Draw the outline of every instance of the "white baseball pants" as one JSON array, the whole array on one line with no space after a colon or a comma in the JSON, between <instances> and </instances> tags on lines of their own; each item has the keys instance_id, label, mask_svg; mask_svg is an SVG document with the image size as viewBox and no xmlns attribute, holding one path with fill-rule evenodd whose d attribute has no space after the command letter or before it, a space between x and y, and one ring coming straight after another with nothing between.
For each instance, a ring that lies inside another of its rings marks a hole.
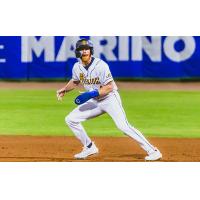
<instances>
[{"instance_id":1,"label":"white baseball pants","mask_svg":"<svg viewBox=\"0 0 200 200\"><path fill-rule=\"evenodd\" d=\"M107 98L101 101L97 101L94 99L92 99L74 109L67 117L66 115L65 121L69 127L85 147L91 143L91 139L89 137L81 124L84 121L98 116L104 113L108 113L108 115L110 115L114 121L116 125L122 132L138 142L141 147L148 153L150 153L155 150L155 147L151 145L148 141L142 134L142 133L130 125L127 120L126 115L123 108L119 94L116 90L110 94Z\"/></svg>"}]
</instances>

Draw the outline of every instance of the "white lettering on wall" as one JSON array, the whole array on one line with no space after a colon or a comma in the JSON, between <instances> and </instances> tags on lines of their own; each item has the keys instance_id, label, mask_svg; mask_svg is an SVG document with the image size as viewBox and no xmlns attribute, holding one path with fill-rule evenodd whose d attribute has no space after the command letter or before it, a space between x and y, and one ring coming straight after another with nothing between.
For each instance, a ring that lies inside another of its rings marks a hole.
<instances>
[{"instance_id":1,"label":"white lettering on wall","mask_svg":"<svg viewBox=\"0 0 200 200\"><path fill-rule=\"evenodd\" d=\"M104 56L107 61L143 61L145 55L153 62L162 62L162 54L166 55L169 60L176 62L181 62L191 58L191 57L195 51L196 46L194 37L174 37L170 36L165 38L163 42L161 36L153 36L149 37L141 36L135 36L131 37L125 36L119 36L118 38L115 36L105 36L107 37L94 36L90 37L90 38L94 45L94 56L99 57ZM68 37L64 37L58 50L59 51L55 50L55 37L51 36L44 36L38 39L32 36L30 37L21 37L21 58L22 62L33 62L33 54L38 58L44 55L44 62L64 62L71 58L75 58L75 46L80 37L76 36ZM183 47L184 48L180 50L176 50L175 45L180 40L184 43ZM5 48L3 45L0 45L0 50ZM2 58L0 61L4 62L7 60ZM56 52L58 52L56 56Z\"/></svg>"},{"instance_id":2,"label":"white lettering on wall","mask_svg":"<svg viewBox=\"0 0 200 200\"><path fill-rule=\"evenodd\" d=\"M81 37L72 36L70 37L64 37L64 39L59 50L58 54L56 58L56 61L61 62L66 61L70 58L74 58L75 56L75 51L76 43L80 38Z\"/></svg>"},{"instance_id":3,"label":"white lettering on wall","mask_svg":"<svg viewBox=\"0 0 200 200\"><path fill-rule=\"evenodd\" d=\"M143 51L147 54L151 61L158 62L162 61L161 60L161 36L154 36L150 37L151 39L151 41L148 40L147 37L143 36L133 36L132 39L132 60L138 61L142 61L143 59Z\"/></svg>"},{"instance_id":4,"label":"white lettering on wall","mask_svg":"<svg viewBox=\"0 0 200 200\"><path fill-rule=\"evenodd\" d=\"M185 36L181 37L166 37L165 41L164 42L164 51L166 55L169 59L173 61L178 62L184 61L190 58L194 52L195 50L195 41L193 37L191 36ZM175 43L179 41L182 40L184 43L184 49L180 51L181 52L176 51L175 47Z\"/></svg>"},{"instance_id":5,"label":"white lettering on wall","mask_svg":"<svg viewBox=\"0 0 200 200\"><path fill-rule=\"evenodd\" d=\"M118 52L119 52L118 59L121 61L128 61L129 59L129 37L127 36L120 36L119 39L118 45L119 43Z\"/></svg>"},{"instance_id":6,"label":"white lettering on wall","mask_svg":"<svg viewBox=\"0 0 200 200\"><path fill-rule=\"evenodd\" d=\"M117 61L117 57L115 55L113 51L114 49L117 45L117 40L115 36L99 37L101 36L92 36L94 37L90 37L90 38L94 45L94 55L98 57L100 57L101 54L104 55L107 60L112 61ZM103 45L100 43L104 41L106 44Z\"/></svg>"},{"instance_id":7,"label":"white lettering on wall","mask_svg":"<svg viewBox=\"0 0 200 200\"><path fill-rule=\"evenodd\" d=\"M54 41L54 37L52 36L43 36L38 40L33 36L24 36L21 39L22 46L21 44L22 51L22 62L32 62L33 60L33 54L34 52L37 57L40 57L43 52L44 52L44 61L49 62L51 62L55 60L55 56Z\"/></svg>"}]
</instances>

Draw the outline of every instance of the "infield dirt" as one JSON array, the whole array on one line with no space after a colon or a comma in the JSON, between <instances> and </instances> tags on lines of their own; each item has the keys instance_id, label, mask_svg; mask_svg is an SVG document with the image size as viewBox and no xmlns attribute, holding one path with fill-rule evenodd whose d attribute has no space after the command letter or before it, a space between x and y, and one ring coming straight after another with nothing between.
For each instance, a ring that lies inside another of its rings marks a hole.
<instances>
[{"instance_id":1,"label":"infield dirt","mask_svg":"<svg viewBox=\"0 0 200 200\"><path fill-rule=\"evenodd\" d=\"M78 140L74 137L47 137L23 136L0 136L0 162L4 161L11 162L9 161L20 162L64 162L79 161L81 160L76 160L72 157L81 150L81 146ZM100 151L98 155L89 157L90 158L80 161L98 162L143 162L146 155L144 151L140 148L136 142L131 139L127 137L95 137L93 139L98 147ZM188 139L154 138L148 138L152 143L159 148L163 155L162 161L181 162L189 161L192 162L200 161L200 139Z\"/></svg>"},{"instance_id":2,"label":"infield dirt","mask_svg":"<svg viewBox=\"0 0 200 200\"><path fill-rule=\"evenodd\" d=\"M200 89L200 82L116 82L117 85L119 89L134 90L160 90L177 91L175 90L184 91L199 91ZM0 82L0 88L3 89L53 89L57 90L63 87L66 83L67 82Z\"/></svg>"}]
</instances>

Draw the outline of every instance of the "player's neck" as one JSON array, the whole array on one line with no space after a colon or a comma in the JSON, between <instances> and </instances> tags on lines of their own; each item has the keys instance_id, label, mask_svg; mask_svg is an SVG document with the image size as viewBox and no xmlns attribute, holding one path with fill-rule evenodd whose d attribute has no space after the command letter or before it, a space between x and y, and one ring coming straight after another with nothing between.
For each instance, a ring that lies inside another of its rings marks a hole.
<instances>
[{"instance_id":1,"label":"player's neck","mask_svg":"<svg viewBox=\"0 0 200 200\"><path fill-rule=\"evenodd\" d=\"M92 61L92 57L91 57L87 60L89 61L83 61L82 59L82 63L84 67L88 66L91 62Z\"/></svg>"}]
</instances>

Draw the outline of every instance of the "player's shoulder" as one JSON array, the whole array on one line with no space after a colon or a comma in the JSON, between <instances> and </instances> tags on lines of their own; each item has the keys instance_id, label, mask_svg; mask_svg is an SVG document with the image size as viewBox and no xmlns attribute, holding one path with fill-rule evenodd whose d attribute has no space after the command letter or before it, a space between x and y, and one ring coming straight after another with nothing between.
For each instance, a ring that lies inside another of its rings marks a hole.
<instances>
[{"instance_id":1,"label":"player's shoulder","mask_svg":"<svg viewBox=\"0 0 200 200\"><path fill-rule=\"evenodd\" d=\"M80 64L78 60L77 62L75 62L73 66L73 70L77 70L75 69L79 68L79 64Z\"/></svg>"},{"instance_id":2,"label":"player's shoulder","mask_svg":"<svg viewBox=\"0 0 200 200\"><path fill-rule=\"evenodd\" d=\"M108 64L106 62L99 58L95 58L94 61L95 65L98 65L98 67L105 68L109 67L108 66Z\"/></svg>"},{"instance_id":3,"label":"player's shoulder","mask_svg":"<svg viewBox=\"0 0 200 200\"><path fill-rule=\"evenodd\" d=\"M79 65L81 63L78 61L74 63L74 67Z\"/></svg>"}]
</instances>

